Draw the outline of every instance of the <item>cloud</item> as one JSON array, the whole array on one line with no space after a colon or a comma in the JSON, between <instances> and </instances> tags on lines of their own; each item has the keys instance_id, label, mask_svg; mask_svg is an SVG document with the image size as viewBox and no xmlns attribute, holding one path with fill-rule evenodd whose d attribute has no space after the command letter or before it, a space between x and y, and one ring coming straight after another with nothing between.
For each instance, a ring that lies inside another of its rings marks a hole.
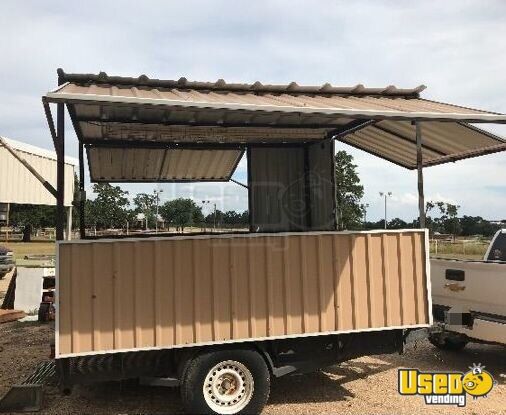
<instances>
[{"instance_id":1,"label":"cloud","mask_svg":"<svg viewBox=\"0 0 506 415\"><path fill-rule=\"evenodd\" d=\"M3 82L0 94L0 134L46 148L52 147L40 100L41 95L56 86L56 67L75 72L106 71L111 74L134 76L144 73L151 77L173 79L183 76L195 80L256 81L286 83L294 80L301 84L320 84L351 85L362 83L371 86L397 85L401 87L412 87L423 83L429 86L424 97L502 112L506 112L503 87L506 83L506 56L502 52L506 35L506 2L500 0L483 2L478 0L427 1L423 2L322 0L317 2L297 0L243 1L107 1L89 0L84 2L4 0L0 8L0 23L2 34L0 76ZM506 175L506 156L500 154L425 170L426 193L449 198L462 206L461 212L495 218L504 216L506 192L496 186L503 186ZM379 219L384 214L378 191L392 191L400 203L390 203L391 215L411 219L418 214L410 196L416 195L416 175L359 151L350 150L355 156L366 192L365 201L370 203L370 219ZM219 199L224 208L246 208L245 190L238 186L201 184L192 189L196 198L206 197ZM66 151L72 156L77 156L76 141L69 121ZM179 185L162 185L167 194L180 195L184 189ZM246 177L244 160L235 176L243 182ZM127 185L132 192L141 189L152 191L153 186ZM506 135L506 128L492 127Z\"/></svg>"}]
</instances>

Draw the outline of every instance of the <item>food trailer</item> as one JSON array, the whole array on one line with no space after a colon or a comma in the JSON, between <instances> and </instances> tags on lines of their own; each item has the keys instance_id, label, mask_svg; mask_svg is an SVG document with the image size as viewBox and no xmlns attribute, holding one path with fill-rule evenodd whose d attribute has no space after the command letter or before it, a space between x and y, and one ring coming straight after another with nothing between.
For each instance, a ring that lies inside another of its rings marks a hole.
<instances>
[{"instance_id":1,"label":"food trailer","mask_svg":"<svg viewBox=\"0 0 506 415\"><path fill-rule=\"evenodd\" d=\"M86 74L68 74L58 69L59 87L44 95L43 102L59 162L58 176L56 326L56 360L61 385L66 388L78 382L147 377L180 385L184 407L191 413L213 412L223 414L259 412L268 399L270 379L292 373L309 371L363 355L401 351L407 331L432 324L427 232L424 228L423 167L505 150L504 140L469 123L506 122L505 115L421 99L422 86L413 89L352 87L281 85L192 82L182 78L177 81ZM192 234L100 239L87 235L84 214L84 157L86 152L91 182L220 182L229 181L244 153L248 164L248 197L250 225L248 231L223 234ZM338 231L334 162L336 139L417 172L421 229L364 232ZM62 167L65 142L65 106L78 139L80 162L80 240L63 242ZM56 104L56 123L50 104Z\"/></svg>"}]
</instances>

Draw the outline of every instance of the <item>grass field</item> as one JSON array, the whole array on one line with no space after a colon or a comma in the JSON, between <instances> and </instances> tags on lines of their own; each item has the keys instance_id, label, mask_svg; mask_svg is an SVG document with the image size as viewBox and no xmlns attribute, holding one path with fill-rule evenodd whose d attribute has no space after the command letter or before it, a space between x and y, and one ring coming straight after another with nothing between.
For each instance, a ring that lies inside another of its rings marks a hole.
<instances>
[{"instance_id":1,"label":"grass field","mask_svg":"<svg viewBox=\"0 0 506 415\"><path fill-rule=\"evenodd\" d=\"M430 250L431 256L434 256L447 258L470 259L483 259L489 245L489 241L485 242L474 241L470 242L466 241L458 241L454 243L437 241L437 245L433 240L430 244Z\"/></svg>"},{"instance_id":2,"label":"grass field","mask_svg":"<svg viewBox=\"0 0 506 415\"><path fill-rule=\"evenodd\" d=\"M488 243L474 242L457 242L455 243L439 242L436 249L435 243L431 241L430 250L431 256L461 259L482 259L488 247ZM55 255L55 243L47 241L35 241L30 243L16 242L0 242L0 244L13 250L17 261L23 260L26 255Z\"/></svg>"},{"instance_id":3,"label":"grass field","mask_svg":"<svg viewBox=\"0 0 506 415\"><path fill-rule=\"evenodd\" d=\"M38 241L36 242L31 242L27 243L23 242L0 242L0 245L7 247L13 251L17 262L19 261L23 261L26 255L55 255L55 242Z\"/></svg>"}]
</instances>

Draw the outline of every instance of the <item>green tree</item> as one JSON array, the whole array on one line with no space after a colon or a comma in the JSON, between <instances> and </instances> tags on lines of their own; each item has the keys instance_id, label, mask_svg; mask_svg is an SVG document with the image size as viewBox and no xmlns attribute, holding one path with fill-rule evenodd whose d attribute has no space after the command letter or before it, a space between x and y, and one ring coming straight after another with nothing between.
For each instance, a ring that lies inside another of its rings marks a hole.
<instances>
[{"instance_id":1,"label":"green tree","mask_svg":"<svg viewBox=\"0 0 506 415\"><path fill-rule=\"evenodd\" d=\"M461 229L460 224L458 218L458 211L460 207L459 205L450 204L446 202L445 211L446 218L444 222L444 228L446 233L451 233L454 237L460 233Z\"/></svg>"},{"instance_id":2,"label":"green tree","mask_svg":"<svg viewBox=\"0 0 506 415\"><path fill-rule=\"evenodd\" d=\"M127 220L131 220L132 216L132 212L128 210L129 202L127 196L129 192L123 190L118 186L112 186L107 183L95 183L93 186L93 191L96 195L95 200L88 200L85 206L85 210L88 224L94 224L98 229L111 228L121 228L125 226Z\"/></svg>"},{"instance_id":3,"label":"green tree","mask_svg":"<svg viewBox=\"0 0 506 415\"><path fill-rule=\"evenodd\" d=\"M439 217L427 217L427 225L432 232L438 232L452 234L454 237L461 232L460 223L458 217L458 211L460 206L445 202L439 201L430 201L426 203L426 213L427 215L433 210L437 208L439 212Z\"/></svg>"},{"instance_id":4,"label":"green tree","mask_svg":"<svg viewBox=\"0 0 506 415\"><path fill-rule=\"evenodd\" d=\"M474 217L465 215L459 219L459 223L461 228L461 234L465 236L478 235L482 235L488 237L494 235L497 230L501 228L501 225L493 224L479 216Z\"/></svg>"},{"instance_id":5,"label":"green tree","mask_svg":"<svg viewBox=\"0 0 506 415\"><path fill-rule=\"evenodd\" d=\"M335 156L335 163L336 167L335 172L336 199L338 218L338 229L353 229L361 226L362 219L364 215L364 208L360 202L364 194L364 188L360 181L360 179L356 170L357 166L353 162L353 157L345 151L338 151Z\"/></svg>"},{"instance_id":6,"label":"green tree","mask_svg":"<svg viewBox=\"0 0 506 415\"><path fill-rule=\"evenodd\" d=\"M192 199L186 198L178 198L166 202L160 206L160 213L167 222L178 228L182 233L185 229L183 228L196 224L202 223L204 218L201 209Z\"/></svg>"},{"instance_id":7,"label":"green tree","mask_svg":"<svg viewBox=\"0 0 506 415\"><path fill-rule=\"evenodd\" d=\"M36 205L14 204L10 204L10 223L15 226L22 227L29 225L33 230L37 229L55 226L56 208L55 206Z\"/></svg>"},{"instance_id":8,"label":"green tree","mask_svg":"<svg viewBox=\"0 0 506 415\"><path fill-rule=\"evenodd\" d=\"M144 193L139 193L134 197L133 201L135 208L135 213L142 213L147 221L149 227L155 227L156 198L156 195L152 195Z\"/></svg>"},{"instance_id":9,"label":"green tree","mask_svg":"<svg viewBox=\"0 0 506 415\"><path fill-rule=\"evenodd\" d=\"M408 223L403 220L399 218L394 218L388 222L388 227L391 229L405 229L409 227Z\"/></svg>"},{"instance_id":10,"label":"green tree","mask_svg":"<svg viewBox=\"0 0 506 415\"><path fill-rule=\"evenodd\" d=\"M240 224L243 225L249 225L249 212L248 210L244 210L246 211L242 212L240 219Z\"/></svg>"},{"instance_id":11,"label":"green tree","mask_svg":"<svg viewBox=\"0 0 506 415\"><path fill-rule=\"evenodd\" d=\"M225 213L218 209L215 211L211 211L206 217L205 215L204 222L208 225L206 226L212 227L216 224L216 227L220 227L224 222L224 214Z\"/></svg>"}]
</instances>

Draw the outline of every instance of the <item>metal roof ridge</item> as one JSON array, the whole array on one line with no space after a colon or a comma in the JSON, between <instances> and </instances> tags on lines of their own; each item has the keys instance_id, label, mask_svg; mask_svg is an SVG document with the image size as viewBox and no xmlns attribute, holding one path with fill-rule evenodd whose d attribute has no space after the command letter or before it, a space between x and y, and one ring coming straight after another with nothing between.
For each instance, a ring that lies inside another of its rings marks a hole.
<instances>
[{"instance_id":1,"label":"metal roof ridge","mask_svg":"<svg viewBox=\"0 0 506 415\"><path fill-rule=\"evenodd\" d=\"M399 88L393 85L385 87L366 87L361 84L350 86L332 86L329 82L319 86L301 85L293 81L288 84L264 84L257 80L254 84L242 83L228 83L223 79L219 79L215 82L189 81L184 76L177 80L168 80L152 79L143 74L138 77L109 76L104 71L97 74L66 73L60 67L57 72L61 81L79 84L103 84L153 88L171 88L231 92L270 93L285 93L295 95L302 94L325 95L382 96L395 97L410 97L417 98L426 87L425 85L420 85L414 88Z\"/></svg>"},{"instance_id":2,"label":"metal roof ridge","mask_svg":"<svg viewBox=\"0 0 506 415\"><path fill-rule=\"evenodd\" d=\"M5 140L12 148L18 151L37 156L43 158L56 161L57 157L55 151L50 150L27 143L12 139L4 136L0 136L0 148L3 147L1 140ZM77 166L79 162L77 158L65 155L65 164L69 164Z\"/></svg>"}]
</instances>

